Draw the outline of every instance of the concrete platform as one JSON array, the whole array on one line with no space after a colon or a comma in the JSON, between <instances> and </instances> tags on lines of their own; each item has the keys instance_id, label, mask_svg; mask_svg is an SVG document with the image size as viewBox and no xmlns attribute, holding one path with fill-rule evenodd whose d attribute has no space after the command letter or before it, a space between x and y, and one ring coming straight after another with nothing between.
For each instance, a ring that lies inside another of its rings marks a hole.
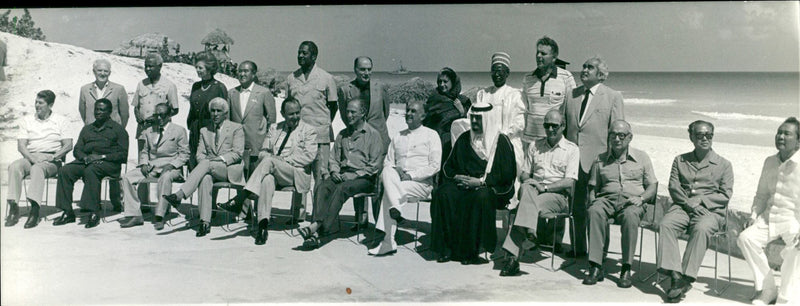
<instances>
[{"instance_id":1,"label":"concrete platform","mask_svg":"<svg viewBox=\"0 0 800 306\"><path fill-rule=\"evenodd\" d=\"M377 258L367 255L367 245L354 243L356 236L350 232L314 251L301 251L296 249L302 242L301 237L290 237L275 224L266 245L256 247L246 228L229 233L215 225L207 237L195 238L195 230L179 225L156 232L150 223L130 229L121 229L117 222L103 223L93 229L84 229L82 223L56 227L46 220L34 229L23 229L24 216L16 227L0 227L0 245L2 249L2 305L83 304L153 304L332 302L400 302L404 303L435 302L451 303L455 302L626 303L662 303L662 287L636 281L633 288L621 289L615 284L619 271L619 228L613 226L606 280L592 287L580 284L588 264L585 259L559 272L548 272L549 258L530 251L519 277L499 278L500 263L464 266L457 262L436 263L431 252L413 252L413 227L398 232L398 239L408 248L400 247L395 255ZM748 302L753 292L751 272L742 259L732 258L733 279L729 288L719 297L712 293L714 253L709 251L693 289L688 292L685 302L725 304ZM646 230L644 240L644 263L642 271L633 270L636 278L655 271L654 234ZM429 244L430 219L427 204L422 205L420 225L422 249ZM277 193L275 212L288 209L289 193ZM720 254L720 274L725 275L721 284L728 284L726 255ZM404 217L414 218L415 206L407 205L403 210ZM352 205L347 203L342 216L353 216ZM46 211L57 217L58 213L50 206ZM374 238L371 227L367 232L369 240ZM50 185L51 205L55 186ZM565 261L562 257L556 257L556 265ZM172 221L183 221L182 214ZM187 212L188 202L180 211ZM242 222L231 227L243 227Z\"/></svg>"}]
</instances>

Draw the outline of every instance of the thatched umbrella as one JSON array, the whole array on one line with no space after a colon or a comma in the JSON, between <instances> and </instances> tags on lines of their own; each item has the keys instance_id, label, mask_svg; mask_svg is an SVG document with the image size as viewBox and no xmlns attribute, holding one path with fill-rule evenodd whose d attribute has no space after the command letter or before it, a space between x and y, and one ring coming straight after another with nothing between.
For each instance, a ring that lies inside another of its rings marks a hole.
<instances>
[{"instance_id":1,"label":"thatched umbrella","mask_svg":"<svg viewBox=\"0 0 800 306\"><path fill-rule=\"evenodd\" d=\"M174 40L169 38L165 35L160 33L147 33L138 36L121 44L119 48L115 49L112 53L113 54L128 56L139 57L145 56L149 52L157 52L163 46L165 38L167 41L167 49L171 51L170 54L172 54L177 46L177 42Z\"/></svg>"},{"instance_id":2,"label":"thatched umbrella","mask_svg":"<svg viewBox=\"0 0 800 306\"><path fill-rule=\"evenodd\" d=\"M217 27L216 29L205 36L201 42L202 44L207 46L214 45L233 45L234 43L233 39L227 35L227 33Z\"/></svg>"}]
</instances>

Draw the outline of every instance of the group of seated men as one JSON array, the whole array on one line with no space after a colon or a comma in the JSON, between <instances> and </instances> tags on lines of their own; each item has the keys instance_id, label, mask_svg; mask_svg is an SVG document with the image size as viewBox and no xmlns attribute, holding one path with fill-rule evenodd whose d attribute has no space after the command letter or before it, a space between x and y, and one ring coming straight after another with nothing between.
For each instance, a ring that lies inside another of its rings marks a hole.
<instances>
[{"instance_id":1,"label":"group of seated men","mask_svg":"<svg viewBox=\"0 0 800 306\"><path fill-rule=\"evenodd\" d=\"M405 203L431 196L432 248L438 255L437 262L456 260L464 264L480 264L479 250L493 251L496 245L495 212L517 197L516 219L502 244L506 256L500 276L518 275L525 240L558 248L564 232L554 215L568 213L575 198L575 183L581 180L581 147L565 137L569 111L551 110L545 114L542 127L546 135L525 146L524 162L518 165L511 139L500 131L504 123L493 105L478 100L468 111L469 130L455 135L450 156L443 157L439 134L422 124L427 112L423 101L408 101L405 118L408 127L386 142L385 125L379 129L369 122L373 109L382 107L363 98L369 87L358 86L345 102L342 114L347 128L339 132L314 189L313 214L310 225L298 228L305 247L320 247L322 239L337 231L337 219L344 202L356 194L373 192L376 181L383 187L375 226L386 234L380 244L368 250L369 255L381 256L396 253L395 231L404 220L401 210ZM167 211L197 191L200 220L196 237L208 235L214 206L213 182L224 181L245 187L222 208L240 213L248 199L258 203L249 209L257 220L255 244L266 244L273 196L278 188L292 187L293 202L311 189L312 174L320 170L320 150L328 149L319 142L321 129L301 119L307 104L290 95L279 108L286 121L270 125L258 155L257 167L248 174L244 173L245 134L242 124L230 121L230 103L221 97L210 100L211 123L201 129L197 155L198 164L185 176L185 181L174 194L171 184L184 179L182 168L190 157L186 129L169 121L176 111L170 103L157 103L150 124L142 130L138 166L120 178L127 218L121 227L141 226L141 189L134 186L147 179L156 180L159 200L155 210L154 228L163 229ZM48 90L37 93L34 116L24 118L18 148L23 157L9 166L9 210L6 227L18 223L21 184L26 176L32 180L26 194L31 207L25 229L37 226L45 178L57 175L56 206L64 212L52 224L62 225L76 221L72 205L73 186L79 178L85 182L79 205L90 212L86 228L96 227L99 222L100 187L102 178L118 176L128 156L128 133L113 115L114 104L107 97L94 100L92 121L83 127L73 148L64 117L52 112L56 94ZM695 150L674 158L668 188L673 202L658 226L660 234L657 261L659 271L671 277L667 298L680 301L695 280L711 236L723 228L733 184L732 164L712 150L714 124L700 120L690 123L688 131ZM739 243L756 276L757 302L791 301L796 283L800 229L797 158L800 123L792 116L779 127L775 140L779 153L766 160L753 209L752 225L739 236ZM587 180L588 252L589 272L582 284L591 285L604 280L610 218L620 221L622 234L622 264L618 286L631 287L631 268L644 203L654 201L658 184L648 154L629 146L633 136L630 124L620 119L609 122L606 151L593 157ZM781 238L786 242L781 289L778 293L762 249L767 242ZM689 240L681 260L677 239L688 230ZM76 160L62 166L68 151L72 150ZM364 62L364 58L356 58L355 71Z\"/></svg>"}]
</instances>

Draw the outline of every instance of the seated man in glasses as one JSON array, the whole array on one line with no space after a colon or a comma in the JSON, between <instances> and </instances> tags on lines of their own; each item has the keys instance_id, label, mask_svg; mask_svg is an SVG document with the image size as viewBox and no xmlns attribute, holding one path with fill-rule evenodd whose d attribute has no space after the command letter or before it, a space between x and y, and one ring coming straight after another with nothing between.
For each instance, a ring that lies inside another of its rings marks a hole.
<instances>
[{"instance_id":1,"label":"seated man in glasses","mask_svg":"<svg viewBox=\"0 0 800 306\"><path fill-rule=\"evenodd\" d=\"M140 201L148 201L145 193L141 193L142 189L148 189L148 185L141 186L139 194L134 185L147 178L158 178L157 188L158 202L155 212L154 228L160 231L164 226L164 218L168 205L167 201L160 196L172 193L172 182L182 177L182 166L188 162L189 156L189 147L186 129L171 122L170 117L172 110L168 103L161 103L155 106L154 120L151 125L144 130L139 138L144 144L139 155L139 165L136 169L128 171L122 179L124 202L125 207L124 212L128 220L120 223L121 228L125 228L142 225L143 221L140 205Z\"/></svg>"},{"instance_id":2,"label":"seated man in glasses","mask_svg":"<svg viewBox=\"0 0 800 306\"><path fill-rule=\"evenodd\" d=\"M691 287L696 278L712 234L720 230L725 221L725 211L733 191L734 178L731 163L712 150L712 142L714 127L710 122L698 120L689 125L689 134L695 150L676 157L672 165L669 183L669 191L673 202L663 218L659 228L660 235L657 257L657 264L659 272L667 274L671 277L671 286L667 293L668 301L678 302ZM690 236L681 262L678 239L688 228Z\"/></svg>"},{"instance_id":3,"label":"seated man in glasses","mask_svg":"<svg viewBox=\"0 0 800 306\"><path fill-rule=\"evenodd\" d=\"M558 110L552 110L546 113L543 126L547 137L535 140L527 149L519 178L521 182L518 211L514 223L503 244L503 248L508 254L509 258L500 272L500 276L511 276L518 275L520 271L518 258L521 254L522 243L526 240L529 232L536 233L538 237L545 241L551 239L553 232L546 232L554 226L539 223L539 218L546 217L553 214L567 212L569 208L567 195L578 177L578 169L580 162L580 154L578 146L563 137L564 125L563 118ZM560 242L563 236L563 225L555 240Z\"/></svg>"},{"instance_id":4,"label":"seated man in glasses","mask_svg":"<svg viewBox=\"0 0 800 306\"><path fill-rule=\"evenodd\" d=\"M630 273L638 237L638 230L644 210L642 204L656 196L657 180L649 156L644 152L628 146L633 138L630 125L626 121L618 120L612 122L608 135L608 150L597 157L593 163L588 180L589 192L588 197L590 205L587 212L589 220L589 250L588 257L591 267L589 275L583 280L583 285L592 285L604 279L603 263L608 249L609 228L608 219L613 218L621 221L622 263L618 286L622 288L630 288L632 284Z\"/></svg>"}]
</instances>

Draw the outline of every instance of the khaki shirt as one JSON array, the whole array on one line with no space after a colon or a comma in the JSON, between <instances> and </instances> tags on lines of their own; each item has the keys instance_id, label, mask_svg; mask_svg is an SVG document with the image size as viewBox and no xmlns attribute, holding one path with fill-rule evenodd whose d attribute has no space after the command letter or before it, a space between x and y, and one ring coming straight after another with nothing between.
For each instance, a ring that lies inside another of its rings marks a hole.
<instances>
[{"instance_id":1,"label":"khaki shirt","mask_svg":"<svg viewBox=\"0 0 800 306\"><path fill-rule=\"evenodd\" d=\"M301 120L307 124L317 129L317 143L330 143L332 133L330 111L327 106L327 101L336 102L338 99L337 87L334 79L332 75L315 65L310 72L307 79L303 74L301 68L295 71L287 77L287 98L292 97L298 100L302 106L301 113Z\"/></svg>"},{"instance_id":2,"label":"khaki shirt","mask_svg":"<svg viewBox=\"0 0 800 306\"><path fill-rule=\"evenodd\" d=\"M632 196L639 196L643 194L646 186L658 183L649 156L644 152L634 148L629 147L625 158L621 161L613 156L610 151L605 152L599 155L595 160L591 168L588 185L593 186L596 192L596 197L617 196L621 196L625 198Z\"/></svg>"},{"instance_id":3,"label":"khaki shirt","mask_svg":"<svg viewBox=\"0 0 800 306\"><path fill-rule=\"evenodd\" d=\"M131 104L137 112L137 122L148 119L154 115L156 105L162 103L168 103L174 110L179 108L177 89L176 85L162 76L156 84L152 84L149 78L144 79L138 83L137 88L132 100Z\"/></svg>"}]
</instances>

